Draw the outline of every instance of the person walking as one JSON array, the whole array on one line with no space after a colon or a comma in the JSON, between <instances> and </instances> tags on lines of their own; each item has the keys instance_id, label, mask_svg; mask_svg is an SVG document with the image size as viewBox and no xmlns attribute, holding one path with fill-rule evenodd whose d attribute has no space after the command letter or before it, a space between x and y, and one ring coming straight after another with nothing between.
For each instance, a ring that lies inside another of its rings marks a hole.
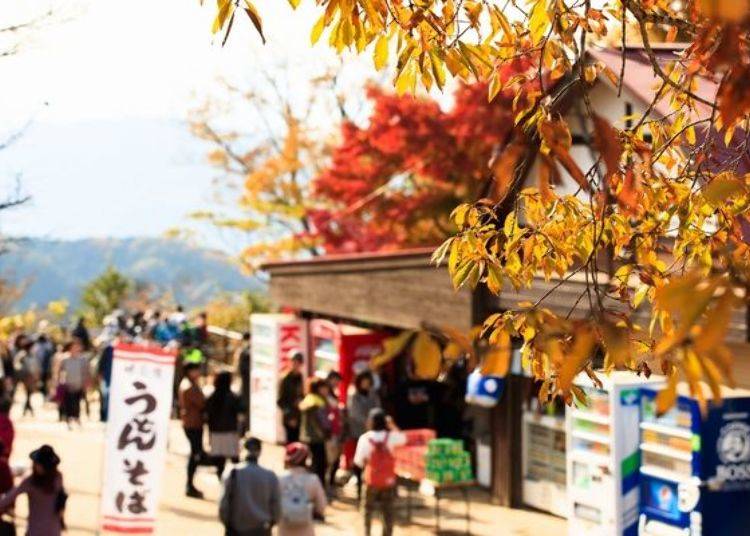
<instances>
[{"instance_id":1,"label":"person walking","mask_svg":"<svg viewBox=\"0 0 750 536\"><path fill-rule=\"evenodd\" d=\"M326 485L330 497L335 492L336 486L336 475L338 471L342 452L343 432L343 405L339 400L339 388L341 381L341 375L336 371L330 371L326 378L326 382L328 386L327 407L330 430L329 438L326 443L326 458L328 463L326 476L327 480L323 483Z\"/></svg>"},{"instance_id":2,"label":"person walking","mask_svg":"<svg viewBox=\"0 0 750 536\"><path fill-rule=\"evenodd\" d=\"M241 399L242 431L244 432L249 429L250 397L251 351L251 336L250 332L244 332L242 338L242 345L237 349L235 359L237 376L239 376L241 383L241 390L240 395Z\"/></svg>"},{"instance_id":3,"label":"person walking","mask_svg":"<svg viewBox=\"0 0 750 536\"><path fill-rule=\"evenodd\" d=\"M300 403L301 419L300 440L307 445L311 453L311 471L317 475L323 485L326 481L327 460L326 453L326 443L330 437L331 429L328 408L328 398L329 392L328 385L324 379L317 377L309 378L307 394Z\"/></svg>"},{"instance_id":4,"label":"person walking","mask_svg":"<svg viewBox=\"0 0 750 536\"><path fill-rule=\"evenodd\" d=\"M370 411L368 419L368 430L358 440L354 458L355 465L364 471L365 486L362 507L364 526L364 536L370 536L371 532L372 517L376 510L380 510L383 521L382 536L390 536L393 532L394 518L393 505L396 495L396 485L395 462L392 449L406 444L406 437L397 428L390 417L380 408L376 408Z\"/></svg>"},{"instance_id":5,"label":"person walking","mask_svg":"<svg viewBox=\"0 0 750 536\"><path fill-rule=\"evenodd\" d=\"M233 468L223 484L223 488L219 504L219 517L225 529L225 536L271 536L272 527L280 521L280 483L274 472L260 466L258 462L261 452L261 441L251 436L244 442L247 455L245 466Z\"/></svg>"},{"instance_id":6,"label":"person walking","mask_svg":"<svg viewBox=\"0 0 750 536\"><path fill-rule=\"evenodd\" d=\"M97 365L97 378L99 383L100 401L100 422L108 422L109 397L111 382L114 353L114 349L121 340L119 332L117 333L112 340L106 343L101 352Z\"/></svg>"},{"instance_id":7,"label":"person walking","mask_svg":"<svg viewBox=\"0 0 750 536\"><path fill-rule=\"evenodd\" d=\"M80 316L77 321L76 325L71 332L71 337L78 339L81 343L85 352L92 348L92 344L90 334L86 325L85 317Z\"/></svg>"},{"instance_id":8,"label":"person walking","mask_svg":"<svg viewBox=\"0 0 750 536\"><path fill-rule=\"evenodd\" d=\"M74 337L71 342L68 355L60 362L60 384L64 386L63 395L64 417L70 429L73 420L80 425L80 415L81 401L90 380L90 368L87 356L83 353L84 345L80 338Z\"/></svg>"},{"instance_id":9,"label":"person walking","mask_svg":"<svg viewBox=\"0 0 750 536\"><path fill-rule=\"evenodd\" d=\"M374 382L372 374L368 369L357 374L347 396L346 414L347 418L347 431L351 448L355 448L359 439L367 430L367 423L369 414L373 409L381 407L380 399L374 389ZM357 500L361 500L362 480L362 473L355 463L353 470L356 478L357 488Z\"/></svg>"},{"instance_id":10,"label":"person walking","mask_svg":"<svg viewBox=\"0 0 750 536\"><path fill-rule=\"evenodd\" d=\"M299 405L303 398L304 392L304 378L302 373L304 362L304 358L302 353L298 351L293 351L289 360L289 367L280 380L278 388L278 392L277 405L282 412L282 422L285 430L286 440L287 444L299 441L300 431L300 412Z\"/></svg>"},{"instance_id":11,"label":"person walking","mask_svg":"<svg viewBox=\"0 0 750 536\"><path fill-rule=\"evenodd\" d=\"M15 357L16 367L20 381L23 384L26 396L23 411L24 417L28 412L33 418L34 412L31 403L32 396L36 391L41 375L41 362L33 349L34 344L32 340L25 335L18 337L16 343L17 351Z\"/></svg>"},{"instance_id":12,"label":"person walking","mask_svg":"<svg viewBox=\"0 0 750 536\"><path fill-rule=\"evenodd\" d=\"M40 332L37 337L32 348L32 352L40 364L40 374L41 392L45 399L49 396L49 385L52 369L52 362L55 351L55 344L45 332L47 328L47 324L43 324L43 320L39 325Z\"/></svg>"},{"instance_id":13,"label":"person walking","mask_svg":"<svg viewBox=\"0 0 750 536\"><path fill-rule=\"evenodd\" d=\"M326 495L321 482L317 475L309 473L306 468L306 463L309 453L307 446L298 442L287 444L285 452L285 462L286 472L280 479L281 501L281 515L278 528L278 536L315 536L314 519L324 520L325 510L327 503Z\"/></svg>"},{"instance_id":14,"label":"person walking","mask_svg":"<svg viewBox=\"0 0 750 536\"><path fill-rule=\"evenodd\" d=\"M216 375L214 379L214 391L208 398L206 404L206 411L209 434L209 441L211 457L216 465L218 477L221 481L227 458L236 464L239 460L239 417L241 406L240 398L231 390L232 373L227 370Z\"/></svg>"},{"instance_id":15,"label":"person walking","mask_svg":"<svg viewBox=\"0 0 750 536\"><path fill-rule=\"evenodd\" d=\"M64 517L67 495L64 489L62 474L58 470L60 459L51 446L44 445L29 454L32 464L32 470L31 475L27 477L18 485L0 498L0 512L4 513L13 506L18 496L24 494L28 496L29 512L26 536L60 536L65 528Z\"/></svg>"},{"instance_id":16,"label":"person walking","mask_svg":"<svg viewBox=\"0 0 750 536\"><path fill-rule=\"evenodd\" d=\"M187 363L184 368L186 386L180 390L179 397L180 415L184 432L189 442L190 450L187 466L186 496L196 498L202 498L203 494L194 485L194 477L198 466L206 463L206 456L203 446L203 429L205 421L205 414L206 400L199 383L201 374L199 363Z\"/></svg>"}]
</instances>

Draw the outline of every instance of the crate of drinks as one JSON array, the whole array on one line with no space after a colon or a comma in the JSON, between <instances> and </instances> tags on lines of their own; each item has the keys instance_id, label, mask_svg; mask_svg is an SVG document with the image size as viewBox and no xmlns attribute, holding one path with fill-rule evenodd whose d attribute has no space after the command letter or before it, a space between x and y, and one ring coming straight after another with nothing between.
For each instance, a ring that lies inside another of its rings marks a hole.
<instances>
[{"instance_id":1,"label":"crate of drinks","mask_svg":"<svg viewBox=\"0 0 750 536\"><path fill-rule=\"evenodd\" d=\"M442 438L433 440L428 443L425 461L425 474L427 479L438 484L470 482L473 478L470 455L463 448L463 443L459 440Z\"/></svg>"},{"instance_id":2,"label":"crate of drinks","mask_svg":"<svg viewBox=\"0 0 750 536\"><path fill-rule=\"evenodd\" d=\"M447 438L432 439L428 443L428 456L439 458L445 456L458 455L464 452L463 446L463 442L459 440Z\"/></svg>"},{"instance_id":3,"label":"crate of drinks","mask_svg":"<svg viewBox=\"0 0 750 536\"><path fill-rule=\"evenodd\" d=\"M430 441L436 439L436 434L434 430L430 429L411 429L409 430L402 430L402 432L405 436L407 446L427 446Z\"/></svg>"},{"instance_id":4,"label":"crate of drinks","mask_svg":"<svg viewBox=\"0 0 750 536\"><path fill-rule=\"evenodd\" d=\"M420 445L410 446L408 445L394 449L395 467L396 474L401 477L417 481L424 479L426 474L425 464L427 449L426 445Z\"/></svg>"}]
</instances>

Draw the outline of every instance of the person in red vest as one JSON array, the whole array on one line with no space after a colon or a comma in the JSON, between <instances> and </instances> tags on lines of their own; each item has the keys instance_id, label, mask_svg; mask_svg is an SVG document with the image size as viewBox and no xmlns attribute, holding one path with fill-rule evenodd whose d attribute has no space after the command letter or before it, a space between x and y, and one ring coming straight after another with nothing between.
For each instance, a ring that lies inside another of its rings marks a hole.
<instances>
[{"instance_id":1,"label":"person in red vest","mask_svg":"<svg viewBox=\"0 0 750 536\"><path fill-rule=\"evenodd\" d=\"M383 536L392 536L394 522L393 507L396 491L395 459L393 453L393 449L406 444L407 438L397 427L391 418L379 407L371 410L368 416L368 430L358 440L353 463L364 471L364 480L365 488L362 499L362 507L365 536L370 536L371 532L372 517L376 510L380 510L383 520Z\"/></svg>"}]
</instances>

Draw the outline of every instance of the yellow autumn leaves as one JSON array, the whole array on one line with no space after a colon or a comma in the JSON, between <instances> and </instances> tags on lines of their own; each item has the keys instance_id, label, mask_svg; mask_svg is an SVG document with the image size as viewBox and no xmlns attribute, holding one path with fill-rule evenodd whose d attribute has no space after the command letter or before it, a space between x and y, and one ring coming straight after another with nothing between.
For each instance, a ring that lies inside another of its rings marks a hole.
<instances>
[{"instance_id":1,"label":"yellow autumn leaves","mask_svg":"<svg viewBox=\"0 0 750 536\"><path fill-rule=\"evenodd\" d=\"M469 334L448 326L442 326L416 331L406 330L383 341L383 351L372 359L370 365L376 370L400 355L407 355L410 360L411 378L422 380L436 380L450 366L461 359L465 359L470 370L479 365L482 374L488 375L505 376L510 366L511 346L510 338L505 334L500 334L490 342L481 336L482 328L477 326Z\"/></svg>"}]
</instances>

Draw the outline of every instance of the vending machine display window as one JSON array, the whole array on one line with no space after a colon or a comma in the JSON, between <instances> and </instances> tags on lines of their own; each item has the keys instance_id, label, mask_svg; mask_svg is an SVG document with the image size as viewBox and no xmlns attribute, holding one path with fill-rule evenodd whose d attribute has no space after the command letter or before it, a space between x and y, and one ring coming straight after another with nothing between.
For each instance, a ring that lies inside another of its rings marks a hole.
<instances>
[{"instance_id":1,"label":"vending machine display window","mask_svg":"<svg viewBox=\"0 0 750 536\"><path fill-rule=\"evenodd\" d=\"M566 497L566 442L564 409L552 406L543 410L539 408L538 403L535 398L529 408L525 409L522 422L523 460L523 500L525 504L564 517L569 513Z\"/></svg>"},{"instance_id":2,"label":"vending machine display window","mask_svg":"<svg viewBox=\"0 0 750 536\"><path fill-rule=\"evenodd\" d=\"M642 495L641 500L642 508L649 513L654 513L672 520L679 520L682 515L678 508L678 486L677 482L656 478L642 481L641 491Z\"/></svg>"},{"instance_id":3,"label":"vending machine display window","mask_svg":"<svg viewBox=\"0 0 750 536\"><path fill-rule=\"evenodd\" d=\"M314 357L314 362L315 374L324 378L330 371L339 371L339 356L333 339L323 338L314 338L315 345L313 353Z\"/></svg>"}]
</instances>

